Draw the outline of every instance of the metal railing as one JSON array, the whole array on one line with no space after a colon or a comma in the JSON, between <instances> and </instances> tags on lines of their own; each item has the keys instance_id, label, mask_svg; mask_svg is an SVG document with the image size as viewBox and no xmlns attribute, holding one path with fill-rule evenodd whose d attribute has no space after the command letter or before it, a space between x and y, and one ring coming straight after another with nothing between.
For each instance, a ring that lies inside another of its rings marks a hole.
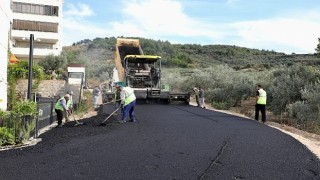
<instances>
[{"instance_id":1,"label":"metal railing","mask_svg":"<svg viewBox=\"0 0 320 180\"><path fill-rule=\"evenodd\" d=\"M38 131L50 125L55 122L56 112L55 114L54 108L56 101L57 103L58 98L49 98L39 97L37 98L36 98L38 106L38 111L39 113L37 118L36 129L36 137L38 137Z\"/></svg>"}]
</instances>

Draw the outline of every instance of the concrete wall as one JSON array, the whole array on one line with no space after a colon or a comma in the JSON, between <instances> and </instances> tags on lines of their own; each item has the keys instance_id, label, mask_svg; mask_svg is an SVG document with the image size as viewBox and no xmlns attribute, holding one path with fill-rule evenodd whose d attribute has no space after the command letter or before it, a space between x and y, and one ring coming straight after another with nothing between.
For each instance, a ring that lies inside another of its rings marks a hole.
<instances>
[{"instance_id":1,"label":"concrete wall","mask_svg":"<svg viewBox=\"0 0 320 180\"><path fill-rule=\"evenodd\" d=\"M10 1L5 0L7 1L2 1L0 4L0 20L1 24L0 33L0 109L5 110L7 109L7 74L8 54L8 43L10 28L11 16Z\"/></svg>"},{"instance_id":2,"label":"concrete wall","mask_svg":"<svg viewBox=\"0 0 320 180\"><path fill-rule=\"evenodd\" d=\"M36 91L37 93L41 94L42 97L54 97L58 96L61 97L65 95L67 93L73 92L73 103L75 104L79 103L80 91L80 85L69 85L66 81L62 80L42 80L39 86ZM28 97L27 96L28 84L28 80L26 79L22 79L24 80L19 80L17 83L16 92L24 98ZM81 96L83 96L83 92L81 92Z\"/></svg>"},{"instance_id":3,"label":"concrete wall","mask_svg":"<svg viewBox=\"0 0 320 180\"><path fill-rule=\"evenodd\" d=\"M64 80L42 80L37 90L35 91L40 93L42 97L47 97L62 96L65 94L66 90L65 85L66 87L66 84ZM28 80L24 79L23 80L19 80L17 84L16 91L21 94L21 95L26 96L28 88ZM34 82L33 83L34 85Z\"/></svg>"}]
</instances>

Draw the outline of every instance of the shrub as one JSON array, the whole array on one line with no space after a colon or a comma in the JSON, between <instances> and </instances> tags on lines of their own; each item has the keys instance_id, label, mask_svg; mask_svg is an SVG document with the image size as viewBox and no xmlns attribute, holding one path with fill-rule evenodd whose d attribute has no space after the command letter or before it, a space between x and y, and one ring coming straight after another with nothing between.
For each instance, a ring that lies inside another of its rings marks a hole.
<instances>
[{"instance_id":1,"label":"shrub","mask_svg":"<svg viewBox=\"0 0 320 180\"><path fill-rule=\"evenodd\" d=\"M3 145L17 143L19 143L30 138L31 133L35 130L35 123L37 112L37 105L35 102L29 101L24 101L20 102L16 102L13 104L13 108L11 112L6 112L0 111L0 119L4 127L2 127L0 139Z\"/></svg>"},{"instance_id":2,"label":"shrub","mask_svg":"<svg viewBox=\"0 0 320 180\"><path fill-rule=\"evenodd\" d=\"M6 120L8 116L8 112L4 111L3 112L0 108L0 126L1 126L5 124L5 120Z\"/></svg>"},{"instance_id":3,"label":"shrub","mask_svg":"<svg viewBox=\"0 0 320 180\"><path fill-rule=\"evenodd\" d=\"M8 109L11 110L13 105L17 100L16 89L16 82L18 79L27 78L28 76L28 62L24 61L19 62L21 63L15 64L10 64L8 67L7 75L8 77L8 98L9 102ZM40 82L44 77L44 73L42 67L41 67L37 65L33 65L32 70L33 68L33 78L37 80L33 85L32 89L36 89Z\"/></svg>"},{"instance_id":4,"label":"shrub","mask_svg":"<svg viewBox=\"0 0 320 180\"><path fill-rule=\"evenodd\" d=\"M37 114L37 106L36 102L30 101L22 101L20 102L16 102L13 106L13 110L10 112L13 114L24 116L27 115L33 116Z\"/></svg>"},{"instance_id":5,"label":"shrub","mask_svg":"<svg viewBox=\"0 0 320 180\"><path fill-rule=\"evenodd\" d=\"M165 71L163 76L165 77L163 82L165 82L178 91L187 91L194 87L198 87L201 86L205 91L205 98L208 103L222 103L226 105L222 106L227 109L233 106L241 105L241 102L245 99L249 97L253 94L255 90L254 81L255 76L249 75L240 71L236 71L226 65L217 65L217 66L201 69L188 70L182 69L169 70L168 73Z\"/></svg>"},{"instance_id":6,"label":"shrub","mask_svg":"<svg viewBox=\"0 0 320 180\"><path fill-rule=\"evenodd\" d=\"M230 108L230 104L229 106L226 102L212 102L211 105L213 107L216 109L222 110L229 109Z\"/></svg>"},{"instance_id":7,"label":"shrub","mask_svg":"<svg viewBox=\"0 0 320 180\"><path fill-rule=\"evenodd\" d=\"M306 84L314 83L318 78L317 72L312 68L304 66L298 64L289 67L285 67L273 72L274 78L271 85L269 89L268 101L270 105L270 110L275 114L281 114L286 111L286 107L291 104L297 101L302 101L302 94L300 90L304 88Z\"/></svg>"},{"instance_id":8,"label":"shrub","mask_svg":"<svg viewBox=\"0 0 320 180\"><path fill-rule=\"evenodd\" d=\"M15 142L14 129L12 128L0 127L0 146L7 145L13 145Z\"/></svg>"},{"instance_id":9,"label":"shrub","mask_svg":"<svg viewBox=\"0 0 320 180\"><path fill-rule=\"evenodd\" d=\"M93 99L92 95L90 91L84 91L83 94L83 98L80 103L79 103L75 109L75 112L74 113L81 117L85 114L91 109L93 109Z\"/></svg>"},{"instance_id":10,"label":"shrub","mask_svg":"<svg viewBox=\"0 0 320 180\"><path fill-rule=\"evenodd\" d=\"M25 125L26 126L22 129L23 131L22 136L22 140L26 140L29 139L33 131L34 132L35 130L36 122L34 118L30 117L26 116L28 117L24 117L26 118Z\"/></svg>"},{"instance_id":11,"label":"shrub","mask_svg":"<svg viewBox=\"0 0 320 180\"><path fill-rule=\"evenodd\" d=\"M290 117L294 126L304 129L306 129L313 132L320 133L320 108L319 104L320 100L320 81L304 86L306 87L300 91L302 95L302 101L298 101L288 105L287 107L289 114Z\"/></svg>"}]
</instances>

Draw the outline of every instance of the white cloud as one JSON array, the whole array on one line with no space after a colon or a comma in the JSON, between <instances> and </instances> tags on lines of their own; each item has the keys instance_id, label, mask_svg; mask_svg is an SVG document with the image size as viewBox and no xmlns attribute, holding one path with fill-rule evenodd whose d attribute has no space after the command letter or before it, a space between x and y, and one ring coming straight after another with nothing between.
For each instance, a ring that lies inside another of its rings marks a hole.
<instances>
[{"instance_id":1,"label":"white cloud","mask_svg":"<svg viewBox=\"0 0 320 180\"><path fill-rule=\"evenodd\" d=\"M122 13L126 18L126 20L121 22L113 22L115 28L123 33L131 33L129 34L138 33L142 33L148 36L152 36L155 34L164 34L168 35L173 34L190 35L192 30L190 27L196 23L190 18L189 18L184 14L180 3L170 0L165 0L135 1L130 0L125 2L127 6L123 9ZM117 27L123 27L120 29Z\"/></svg>"},{"instance_id":2,"label":"white cloud","mask_svg":"<svg viewBox=\"0 0 320 180\"><path fill-rule=\"evenodd\" d=\"M105 32L104 28L98 27L94 24L92 24L89 22L82 22L75 20L77 19L70 18L66 18L68 19L64 19L63 23L65 28L69 30L71 30L75 32L82 32L88 34L92 34L96 35Z\"/></svg>"},{"instance_id":3,"label":"white cloud","mask_svg":"<svg viewBox=\"0 0 320 180\"><path fill-rule=\"evenodd\" d=\"M75 42L85 39L92 39L100 36L104 34L106 34L104 29L102 28L104 27L99 27L93 23L86 20L85 19L86 17L93 16L95 15L94 11L91 9L89 5L85 4L77 3L79 4L67 4L66 9L65 11L64 9L63 30L63 35L62 44L65 46L70 45Z\"/></svg>"},{"instance_id":4,"label":"white cloud","mask_svg":"<svg viewBox=\"0 0 320 180\"><path fill-rule=\"evenodd\" d=\"M320 37L320 13L311 12L306 14L306 12L302 15L296 15L293 17L283 17L279 18L269 19L254 21L248 21L238 22L231 25L235 30L240 39L235 43L243 46L255 48L260 48L285 52L286 53L292 53L291 49L296 50L296 53L314 53L314 50L317 44L317 38Z\"/></svg>"},{"instance_id":5,"label":"white cloud","mask_svg":"<svg viewBox=\"0 0 320 180\"><path fill-rule=\"evenodd\" d=\"M92 9L86 4L79 3L77 4L67 4L67 10L64 11L64 16L83 17L90 16L94 15L94 13Z\"/></svg>"},{"instance_id":6,"label":"white cloud","mask_svg":"<svg viewBox=\"0 0 320 180\"><path fill-rule=\"evenodd\" d=\"M125 16L126 20L124 21L111 22L112 28L121 35L128 36L137 36L156 39L163 39L167 40L166 37L172 36L190 38L201 37L205 37L209 39L217 39L221 37L224 32L222 31L218 31L217 29L222 27L219 25L209 24L205 22L202 22L189 16L184 13L183 6L178 1L172 0L151 0L147 1L139 0L127 0L122 4L126 4L126 6L121 13ZM172 42L175 40L169 40Z\"/></svg>"}]
</instances>

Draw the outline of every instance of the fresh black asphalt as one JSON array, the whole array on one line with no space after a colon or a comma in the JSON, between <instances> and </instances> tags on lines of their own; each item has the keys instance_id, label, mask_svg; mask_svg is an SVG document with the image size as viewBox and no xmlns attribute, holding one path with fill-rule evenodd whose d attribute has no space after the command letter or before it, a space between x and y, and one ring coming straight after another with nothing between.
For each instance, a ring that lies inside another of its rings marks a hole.
<instances>
[{"instance_id":1,"label":"fresh black asphalt","mask_svg":"<svg viewBox=\"0 0 320 180\"><path fill-rule=\"evenodd\" d=\"M81 120L87 124L73 128L74 121L61 128L55 128L41 135L42 141L34 146L3 151L0 151L0 179L4 180L19 179L45 180L50 179L68 180L77 179L117 180L115 179L142 180L158 179L169 180L226 179L242 180L247 179L253 180L296 179L320 179L320 162L306 147L290 136L259 122L218 112L185 105L136 105L136 111L138 122L121 124L116 123L116 117L112 117L106 126L99 126L99 122L103 121L109 114L101 115Z\"/></svg>"}]
</instances>

